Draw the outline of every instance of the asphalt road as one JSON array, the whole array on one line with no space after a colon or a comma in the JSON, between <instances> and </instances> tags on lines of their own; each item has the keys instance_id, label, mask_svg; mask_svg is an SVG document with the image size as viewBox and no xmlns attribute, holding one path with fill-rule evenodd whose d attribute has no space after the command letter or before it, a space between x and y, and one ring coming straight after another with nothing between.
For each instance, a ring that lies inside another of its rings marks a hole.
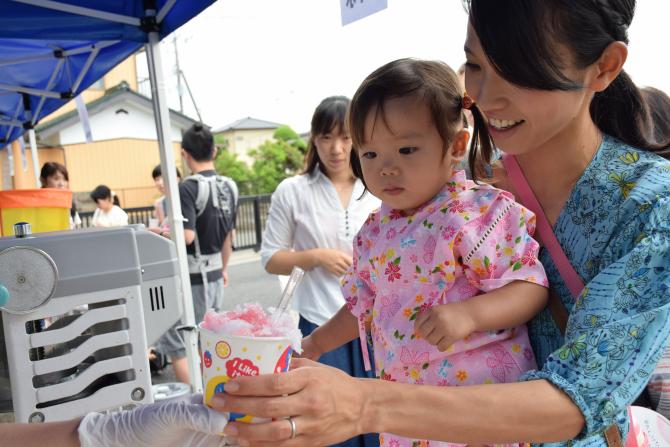
<instances>
[{"instance_id":1,"label":"asphalt road","mask_svg":"<svg viewBox=\"0 0 670 447\"><path fill-rule=\"evenodd\" d=\"M224 291L224 309L230 309L239 304L254 301L258 302L265 307L277 305L281 292L277 276L268 274L263 268L261 264L260 259L255 257L241 259L237 260L233 258L229 267L229 284Z\"/></svg>"}]
</instances>

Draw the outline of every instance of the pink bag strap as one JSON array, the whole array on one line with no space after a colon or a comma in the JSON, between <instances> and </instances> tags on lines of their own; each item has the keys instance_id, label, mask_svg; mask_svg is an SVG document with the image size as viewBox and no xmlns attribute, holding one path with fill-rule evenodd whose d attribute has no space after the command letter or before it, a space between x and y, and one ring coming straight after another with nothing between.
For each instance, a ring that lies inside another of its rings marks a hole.
<instances>
[{"instance_id":1,"label":"pink bag strap","mask_svg":"<svg viewBox=\"0 0 670 447\"><path fill-rule=\"evenodd\" d=\"M508 178L515 190L520 202L534 213L536 217L536 226L538 238L540 242L548 251L561 276L575 299L580 295L584 287L584 282L575 270L565 254L556 237L551 226L548 221L541 206L526 179L515 157L510 155L504 154L502 159Z\"/></svg>"}]
</instances>

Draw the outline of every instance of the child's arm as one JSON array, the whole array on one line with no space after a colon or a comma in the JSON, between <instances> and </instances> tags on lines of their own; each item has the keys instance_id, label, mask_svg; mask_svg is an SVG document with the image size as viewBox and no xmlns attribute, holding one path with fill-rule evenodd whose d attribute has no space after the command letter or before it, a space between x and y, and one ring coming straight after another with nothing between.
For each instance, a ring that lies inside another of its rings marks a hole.
<instances>
[{"instance_id":1,"label":"child's arm","mask_svg":"<svg viewBox=\"0 0 670 447\"><path fill-rule=\"evenodd\" d=\"M303 352L301 357L317 360L323 354L333 350L357 338L359 334L357 319L345 305L331 318L325 323L303 339L302 344Z\"/></svg>"},{"instance_id":2,"label":"child's arm","mask_svg":"<svg viewBox=\"0 0 670 447\"><path fill-rule=\"evenodd\" d=\"M415 330L429 343L437 346L439 350L444 351L456 341L464 338L474 332L503 330L524 324L543 309L548 299L548 290L542 286L534 283L518 280L484 294L478 295L461 302L434 306L418 315L415 324Z\"/></svg>"}]
</instances>

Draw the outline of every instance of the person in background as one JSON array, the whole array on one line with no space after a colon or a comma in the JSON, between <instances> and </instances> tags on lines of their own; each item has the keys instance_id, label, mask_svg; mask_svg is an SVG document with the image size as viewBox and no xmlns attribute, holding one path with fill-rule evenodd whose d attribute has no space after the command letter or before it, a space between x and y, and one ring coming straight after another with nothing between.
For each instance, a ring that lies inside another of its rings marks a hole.
<instances>
[{"instance_id":1,"label":"person in background","mask_svg":"<svg viewBox=\"0 0 670 447\"><path fill-rule=\"evenodd\" d=\"M670 139L670 96L661 90L651 87L645 87L640 90L643 99L644 99L650 119L650 139L660 144Z\"/></svg>"},{"instance_id":2,"label":"person in background","mask_svg":"<svg viewBox=\"0 0 670 447\"><path fill-rule=\"evenodd\" d=\"M45 162L41 169L40 176L41 187L44 188L69 189L69 175L65 166L57 162ZM73 197L72 205L70 212L70 228L75 229L81 227L82 222L77 210L75 202Z\"/></svg>"},{"instance_id":3,"label":"person in background","mask_svg":"<svg viewBox=\"0 0 670 447\"><path fill-rule=\"evenodd\" d=\"M261 248L261 258L266 271L273 274L288 275L295 265L306 271L305 277L295 293L293 303L300 316L299 326L303 336L307 336L334 315L345 302L338 283L352 263L352 245L354 237L369 214L380 206L380 201L365 190L363 183L352 173L351 162L352 142L345 124L345 116L350 100L342 95L323 99L313 114L305 169L302 174L283 181L273 194ZM320 361L357 377L372 377L364 368L362 353L359 343L353 341L322 356ZM379 445L376 436L367 435L354 438L340 445L352 447Z\"/></svg>"},{"instance_id":4,"label":"person in background","mask_svg":"<svg viewBox=\"0 0 670 447\"><path fill-rule=\"evenodd\" d=\"M99 185L90 193L90 197L95 201L97 207L93 215L91 223L92 227L112 227L128 225L128 215L120 208L120 204L117 196L105 185Z\"/></svg>"},{"instance_id":5,"label":"person in background","mask_svg":"<svg viewBox=\"0 0 670 447\"><path fill-rule=\"evenodd\" d=\"M196 324L202 320L207 309L222 310L224 295L224 288L228 283L227 267L231 255L238 202L238 187L232 179L216 173L214 165L217 150L211 132L198 122L186 131L182 139L182 156L190 171L194 174L184 179L179 185L181 208L184 219L184 233ZM183 341L176 329L178 322L161 337L156 346L158 351L170 357L177 380L190 384L186 351Z\"/></svg>"},{"instance_id":6,"label":"person in background","mask_svg":"<svg viewBox=\"0 0 670 447\"><path fill-rule=\"evenodd\" d=\"M156 188L161 196L154 201L154 210L153 217L158 221L158 227L162 228L164 232L169 232L169 228L164 228L167 217L167 203L165 195L165 186L162 175L161 166L159 163L152 171L152 177ZM182 177L178 167L176 169L176 173L178 181L181 182Z\"/></svg>"}]
</instances>

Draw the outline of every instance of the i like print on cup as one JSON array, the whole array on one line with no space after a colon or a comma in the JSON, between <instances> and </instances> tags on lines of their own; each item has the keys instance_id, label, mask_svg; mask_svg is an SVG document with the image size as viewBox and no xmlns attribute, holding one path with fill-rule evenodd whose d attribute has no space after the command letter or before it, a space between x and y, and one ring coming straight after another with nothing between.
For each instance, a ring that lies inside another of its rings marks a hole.
<instances>
[{"instance_id":1,"label":"i like print on cup","mask_svg":"<svg viewBox=\"0 0 670 447\"><path fill-rule=\"evenodd\" d=\"M271 321L270 316L259 304L247 304L232 311L220 313L209 310L206 314L204 320L199 326L199 344L202 363L201 367L204 389L204 403L209 405L213 396L224 391L226 382L235 377L284 372L288 370L293 350L300 352L301 334L290 314L286 313L277 321ZM230 421L249 422L260 422L264 420L250 415L231 413Z\"/></svg>"}]
</instances>

